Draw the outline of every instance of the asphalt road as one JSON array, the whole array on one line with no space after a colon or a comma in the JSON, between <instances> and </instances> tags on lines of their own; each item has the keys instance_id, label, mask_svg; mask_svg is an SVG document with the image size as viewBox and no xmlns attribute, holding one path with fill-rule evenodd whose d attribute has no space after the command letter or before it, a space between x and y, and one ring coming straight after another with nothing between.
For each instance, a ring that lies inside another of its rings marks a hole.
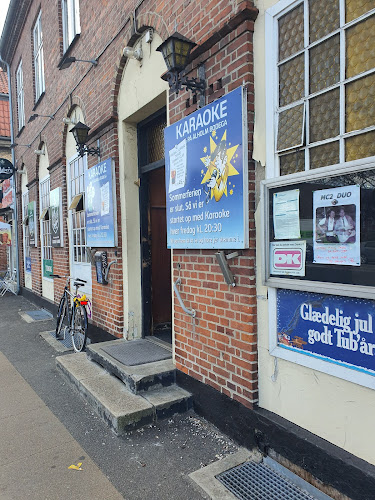
<instances>
[{"instance_id":1,"label":"asphalt road","mask_svg":"<svg viewBox=\"0 0 375 500\"><path fill-rule=\"evenodd\" d=\"M188 477L190 473L238 450L236 445L207 422L191 412L130 433L123 437L117 437L69 385L61 377L55 367L55 356L61 356L39 334L54 327L54 321L45 321L26 323L19 313L39 308L24 298L8 295L0 298L0 392L8 405L8 411L4 405L0 411L0 438L9 445L0 447L0 496L1 500L35 499L76 499L81 498L109 500L122 497L128 500L195 500L207 498ZM67 468L82 462L81 471ZM40 435L34 446L33 441L37 431Z\"/></svg>"}]
</instances>

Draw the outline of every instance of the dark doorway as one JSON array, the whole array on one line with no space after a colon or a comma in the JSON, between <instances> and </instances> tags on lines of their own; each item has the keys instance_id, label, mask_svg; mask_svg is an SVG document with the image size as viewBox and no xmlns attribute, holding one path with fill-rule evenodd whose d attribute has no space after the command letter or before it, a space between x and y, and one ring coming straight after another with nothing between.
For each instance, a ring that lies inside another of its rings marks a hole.
<instances>
[{"instance_id":1,"label":"dark doorway","mask_svg":"<svg viewBox=\"0 0 375 500\"><path fill-rule=\"evenodd\" d=\"M142 296L143 318L143 337L153 335L171 343L171 319L172 315L171 296L171 260L170 251L167 246L166 203L165 180L164 141L164 129L166 125L166 115L164 109L138 125L138 144L140 184L141 240L142 262Z\"/></svg>"}]
</instances>

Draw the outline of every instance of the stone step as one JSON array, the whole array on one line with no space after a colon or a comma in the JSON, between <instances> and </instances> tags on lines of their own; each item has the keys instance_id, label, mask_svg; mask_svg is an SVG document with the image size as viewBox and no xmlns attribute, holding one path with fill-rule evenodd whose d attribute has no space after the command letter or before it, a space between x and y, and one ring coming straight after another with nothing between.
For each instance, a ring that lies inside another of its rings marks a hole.
<instances>
[{"instance_id":1,"label":"stone step","mask_svg":"<svg viewBox=\"0 0 375 500\"><path fill-rule=\"evenodd\" d=\"M159 419L166 418L176 413L187 411L191 406L192 402L190 393L174 385L162 389L145 392L143 396L131 393L121 381L107 372L100 366L88 359L85 353L76 353L67 355L56 357L57 367L64 376L93 408L106 423L119 435L134 429L155 422Z\"/></svg>"},{"instance_id":2,"label":"stone step","mask_svg":"<svg viewBox=\"0 0 375 500\"><path fill-rule=\"evenodd\" d=\"M174 385L176 381L176 373L172 358L166 360L153 362L132 366L125 365L114 358L102 349L106 347L126 342L122 340L115 340L113 341L92 344L86 348L87 357L102 366L106 371L120 379L132 393L137 394L147 391L154 390L158 390L164 387Z\"/></svg>"}]
</instances>

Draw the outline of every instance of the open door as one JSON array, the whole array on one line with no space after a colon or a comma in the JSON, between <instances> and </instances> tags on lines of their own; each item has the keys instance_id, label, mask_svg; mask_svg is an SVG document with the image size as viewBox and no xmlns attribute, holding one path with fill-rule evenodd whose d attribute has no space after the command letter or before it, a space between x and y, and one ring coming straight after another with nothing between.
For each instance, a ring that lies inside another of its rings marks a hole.
<instances>
[{"instance_id":1,"label":"open door","mask_svg":"<svg viewBox=\"0 0 375 500\"><path fill-rule=\"evenodd\" d=\"M171 253L167 246L166 204L165 181L164 140L164 129L166 125L166 118L165 109L139 124L138 129L139 162L140 182L141 241L142 255L142 285L143 319L143 336L154 335L166 341L171 342L172 299L171 294Z\"/></svg>"}]
</instances>

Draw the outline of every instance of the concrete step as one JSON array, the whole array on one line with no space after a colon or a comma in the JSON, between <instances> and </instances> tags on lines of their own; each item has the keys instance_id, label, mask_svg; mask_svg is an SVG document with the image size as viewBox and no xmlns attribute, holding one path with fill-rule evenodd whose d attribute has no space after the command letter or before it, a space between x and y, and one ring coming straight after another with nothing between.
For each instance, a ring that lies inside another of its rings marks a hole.
<instances>
[{"instance_id":1,"label":"concrete step","mask_svg":"<svg viewBox=\"0 0 375 500\"><path fill-rule=\"evenodd\" d=\"M109 354L103 350L103 347L111 346L120 343L122 344L128 341L120 340L105 342L89 345L86 350L87 357L100 365L109 373L120 379L132 393L137 394L147 391L156 390L173 385L176 383L175 367L171 358L166 360L148 363L140 365L130 366L125 365L115 359Z\"/></svg>"},{"instance_id":2,"label":"concrete step","mask_svg":"<svg viewBox=\"0 0 375 500\"><path fill-rule=\"evenodd\" d=\"M190 408L192 403L190 393L174 385L169 387L144 393L144 397L130 392L121 381L107 372L100 366L88 359L84 352L56 357L57 367L62 374L116 433L120 435L124 433L178 413L186 411Z\"/></svg>"}]
</instances>

